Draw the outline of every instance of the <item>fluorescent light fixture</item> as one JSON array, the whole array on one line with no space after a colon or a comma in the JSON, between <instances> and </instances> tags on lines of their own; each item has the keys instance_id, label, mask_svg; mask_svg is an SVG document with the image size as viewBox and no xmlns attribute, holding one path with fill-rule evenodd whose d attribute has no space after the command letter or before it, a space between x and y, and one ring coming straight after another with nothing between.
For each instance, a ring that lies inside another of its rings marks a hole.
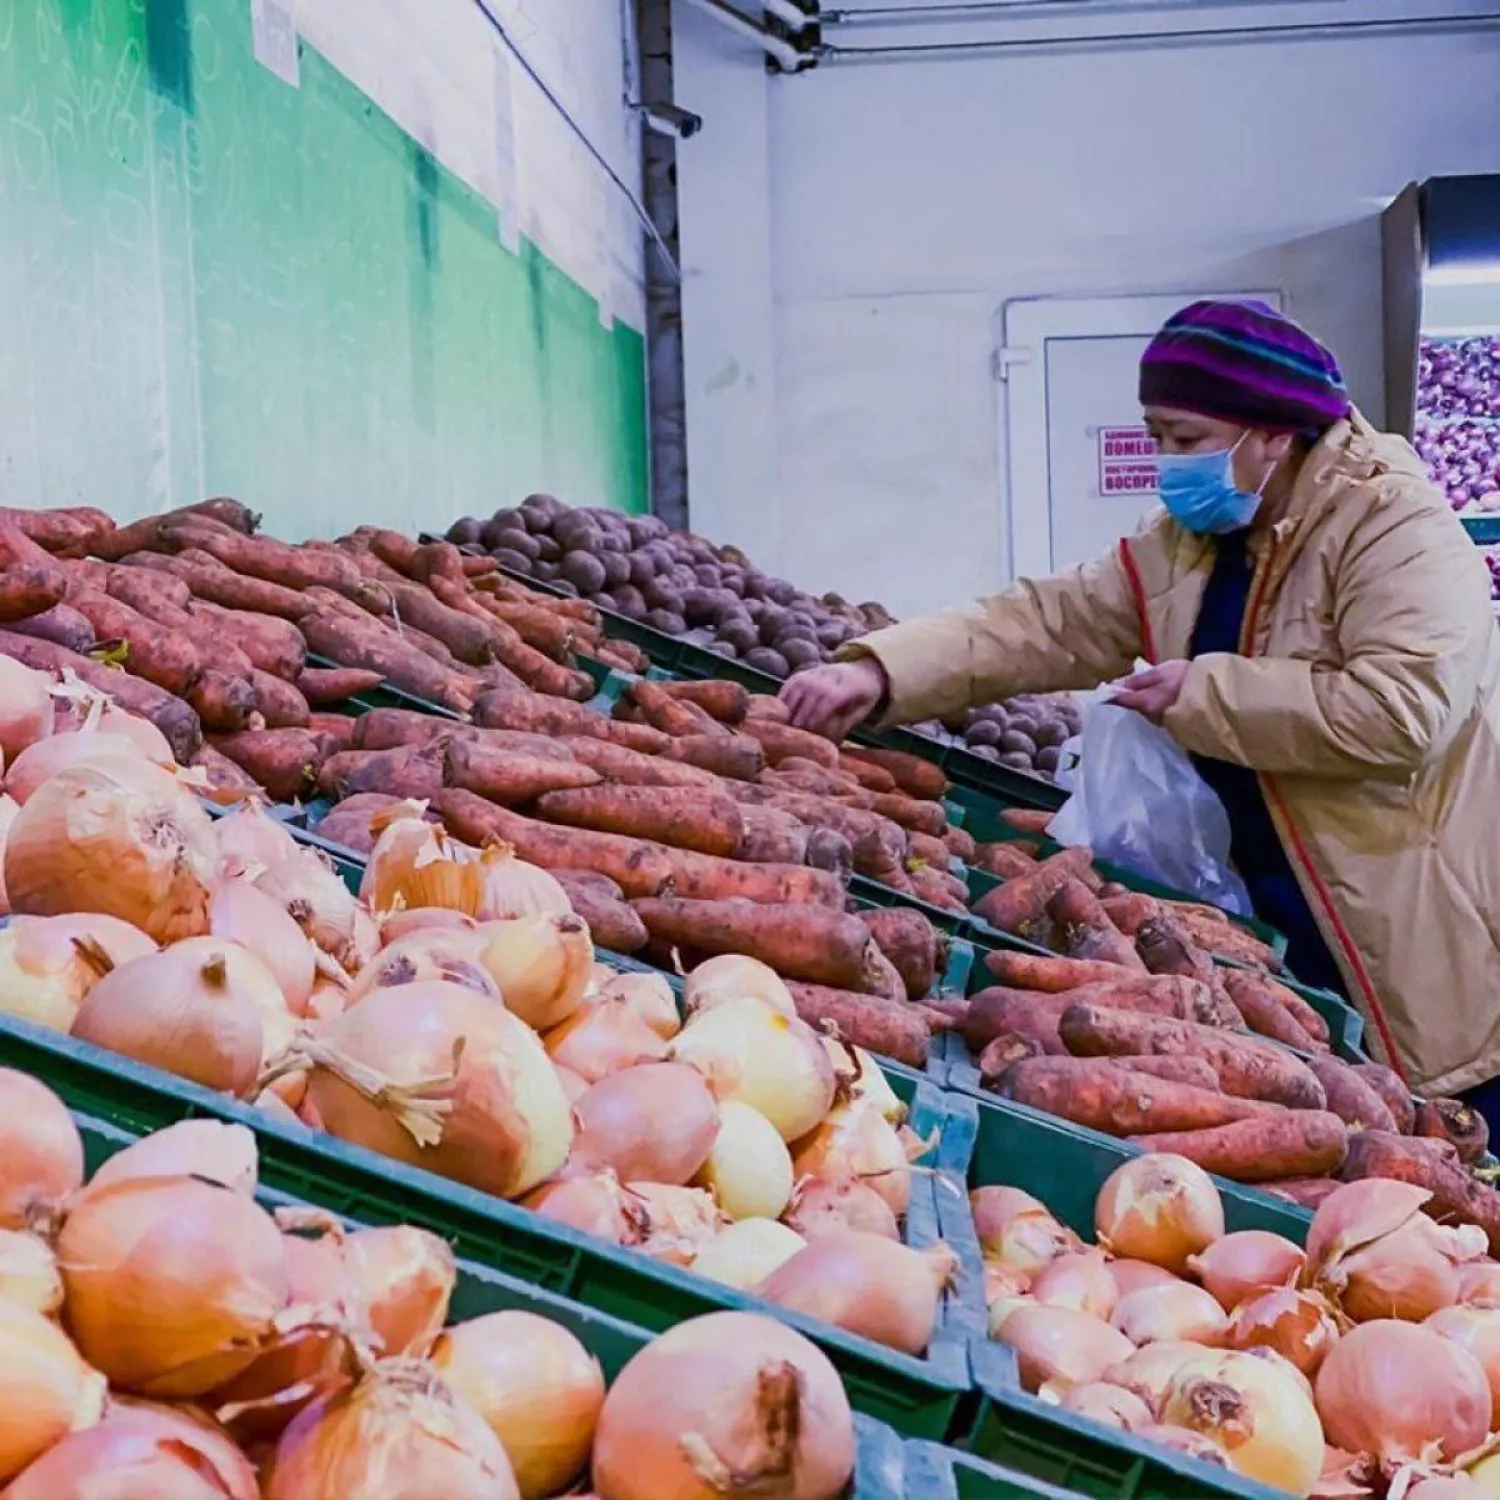
<instances>
[{"instance_id":1,"label":"fluorescent light fixture","mask_svg":"<svg viewBox=\"0 0 1500 1500\"><path fill-rule=\"evenodd\" d=\"M1451 286L1500 285L1500 259L1484 261L1451 262L1435 268L1429 268L1423 274L1423 282L1429 285Z\"/></svg>"}]
</instances>

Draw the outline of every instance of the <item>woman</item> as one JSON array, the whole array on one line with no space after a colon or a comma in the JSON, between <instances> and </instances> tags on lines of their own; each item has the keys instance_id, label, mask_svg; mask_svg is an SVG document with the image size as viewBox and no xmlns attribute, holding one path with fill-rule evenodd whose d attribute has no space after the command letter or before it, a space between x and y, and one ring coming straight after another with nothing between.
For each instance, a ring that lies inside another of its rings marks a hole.
<instances>
[{"instance_id":1,"label":"woman","mask_svg":"<svg viewBox=\"0 0 1500 1500\"><path fill-rule=\"evenodd\" d=\"M946 716L1020 692L1088 688L1124 677L1117 701L1164 725L1219 794L1230 816L1234 858L1261 916L1289 935L1289 969L1307 982L1339 988L1366 1014L1369 1044L1416 1088L1443 1095L1462 1091L1499 1123L1500 1052L1500 686L1500 649L1483 561L1405 441L1378 432L1350 405L1335 358L1299 326L1260 303L1198 302L1172 317L1148 347L1140 369L1140 400L1160 453L1160 512L1101 559L1040 581L1025 581L973 607L903 623L856 642L843 661L795 677L783 691L794 723L838 737L877 711L884 725Z\"/></svg>"}]
</instances>

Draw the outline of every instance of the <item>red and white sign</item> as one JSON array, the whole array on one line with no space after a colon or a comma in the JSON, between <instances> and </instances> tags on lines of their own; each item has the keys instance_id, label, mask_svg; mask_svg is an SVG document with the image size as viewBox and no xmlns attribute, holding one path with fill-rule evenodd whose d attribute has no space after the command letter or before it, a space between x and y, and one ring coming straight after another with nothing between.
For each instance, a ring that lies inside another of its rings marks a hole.
<instances>
[{"instance_id":1,"label":"red and white sign","mask_svg":"<svg viewBox=\"0 0 1500 1500\"><path fill-rule=\"evenodd\" d=\"M1107 497L1120 495L1143 496L1155 494L1159 488L1155 445L1148 429L1141 427L1103 427L1098 430L1098 467L1100 494Z\"/></svg>"}]
</instances>

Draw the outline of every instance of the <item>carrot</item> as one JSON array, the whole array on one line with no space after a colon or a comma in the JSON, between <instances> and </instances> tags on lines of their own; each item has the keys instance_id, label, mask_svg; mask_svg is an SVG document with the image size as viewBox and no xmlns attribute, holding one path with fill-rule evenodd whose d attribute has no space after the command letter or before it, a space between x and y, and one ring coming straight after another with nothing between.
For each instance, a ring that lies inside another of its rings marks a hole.
<instances>
[{"instance_id":1,"label":"carrot","mask_svg":"<svg viewBox=\"0 0 1500 1500\"><path fill-rule=\"evenodd\" d=\"M1040 837L1045 835L1056 812L1050 810L1019 808L1010 808L1001 810L1000 817L1005 824L1021 833Z\"/></svg>"},{"instance_id":2,"label":"carrot","mask_svg":"<svg viewBox=\"0 0 1500 1500\"><path fill-rule=\"evenodd\" d=\"M610 741L582 736L566 736L560 741L578 761L609 781L637 786L717 788L720 780L710 773L693 766L641 753Z\"/></svg>"},{"instance_id":3,"label":"carrot","mask_svg":"<svg viewBox=\"0 0 1500 1500\"><path fill-rule=\"evenodd\" d=\"M659 684L663 691L670 697L693 704L721 723L732 726L740 724L748 714L751 694L739 684L723 679L708 679L700 681L676 681Z\"/></svg>"},{"instance_id":4,"label":"carrot","mask_svg":"<svg viewBox=\"0 0 1500 1500\"><path fill-rule=\"evenodd\" d=\"M62 647L73 652L84 653L93 649L96 637L92 627L84 616L65 604L60 604L25 619L10 621L8 628L13 633L27 636Z\"/></svg>"},{"instance_id":5,"label":"carrot","mask_svg":"<svg viewBox=\"0 0 1500 1500\"><path fill-rule=\"evenodd\" d=\"M320 712L310 712L306 728L324 739L329 754L355 749L354 739L357 720L344 714Z\"/></svg>"},{"instance_id":6,"label":"carrot","mask_svg":"<svg viewBox=\"0 0 1500 1500\"><path fill-rule=\"evenodd\" d=\"M815 1030L912 1068L925 1068L930 1050L931 1029L919 1010L903 1002L823 985L796 981L787 982L800 1018Z\"/></svg>"},{"instance_id":7,"label":"carrot","mask_svg":"<svg viewBox=\"0 0 1500 1500\"><path fill-rule=\"evenodd\" d=\"M815 869L826 871L836 875L841 885L847 886L853 872L853 855L849 841L835 831L824 828L807 829L807 847L803 862ZM782 862L796 863L795 859Z\"/></svg>"},{"instance_id":8,"label":"carrot","mask_svg":"<svg viewBox=\"0 0 1500 1500\"><path fill-rule=\"evenodd\" d=\"M682 700L666 692L662 684L640 679L627 686L617 707L617 716L622 717L621 708L635 709L643 722L674 738L696 735L723 736L728 730L702 708L688 700Z\"/></svg>"},{"instance_id":9,"label":"carrot","mask_svg":"<svg viewBox=\"0 0 1500 1500\"><path fill-rule=\"evenodd\" d=\"M1239 1017L1225 997L1213 986L1182 976L1125 976L1121 979L1092 984L1066 992L1067 998L1084 1005L1100 1005L1144 1015L1152 1015L1187 1021L1210 1027L1239 1030Z\"/></svg>"},{"instance_id":10,"label":"carrot","mask_svg":"<svg viewBox=\"0 0 1500 1500\"><path fill-rule=\"evenodd\" d=\"M186 696L203 671L203 662L190 642L163 629L155 622L104 593L85 587L69 587L68 603L88 620L100 642L120 642L124 648L124 662L127 670L178 696Z\"/></svg>"},{"instance_id":11,"label":"carrot","mask_svg":"<svg viewBox=\"0 0 1500 1500\"><path fill-rule=\"evenodd\" d=\"M439 717L409 709L380 708L362 712L355 721L354 748L372 750L392 749L405 744L423 744L448 735L461 726Z\"/></svg>"},{"instance_id":12,"label":"carrot","mask_svg":"<svg viewBox=\"0 0 1500 1500\"><path fill-rule=\"evenodd\" d=\"M475 594L471 598L489 615L514 629L526 645L563 664L570 662L574 650L586 650L592 656L597 650L597 635L581 622L553 614L538 605L507 602L487 595ZM632 664L624 666L623 670L634 670Z\"/></svg>"},{"instance_id":13,"label":"carrot","mask_svg":"<svg viewBox=\"0 0 1500 1500\"><path fill-rule=\"evenodd\" d=\"M749 698L746 717L755 717L777 723L786 724L790 722L790 714L778 696L771 694L758 694L752 693Z\"/></svg>"},{"instance_id":14,"label":"carrot","mask_svg":"<svg viewBox=\"0 0 1500 1500\"><path fill-rule=\"evenodd\" d=\"M1283 1199L1305 1209L1316 1210L1326 1198L1343 1185L1337 1178L1321 1177L1298 1177L1279 1180L1265 1185L1264 1191L1271 1196Z\"/></svg>"},{"instance_id":15,"label":"carrot","mask_svg":"<svg viewBox=\"0 0 1500 1500\"><path fill-rule=\"evenodd\" d=\"M191 550L205 552L236 573L296 590L323 587L342 595L365 609L380 610L384 595L367 581L352 560L331 549L296 547L262 536L250 537L226 531L209 530L191 522L163 527L159 534L162 549L168 552Z\"/></svg>"},{"instance_id":16,"label":"carrot","mask_svg":"<svg viewBox=\"0 0 1500 1500\"><path fill-rule=\"evenodd\" d=\"M998 1090L1004 1098L1114 1136L1134 1136L1157 1131L1197 1131L1236 1122L1265 1119L1274 1107L1227 1096L1221 1092L1131 1072L1110 1060L1069 1057L1043 1057L1015 1062L1006 1072Z\"/></svg>"},{"instance_id":17,"label":"carrot","mask_svg":"<svg viewBox=\"0 0 1500 1500\"><path fill-rule=\"evenodd\" d=\"M426 588L404 582L381 585L389 592L390 604L383 614L399 619L402 628L414 628L436 639L461 662L468 665L481 666L496 658L501 632L498 622L484 620L444 604Z\"/></svg>"},{"instance_id":18,"label":"carrot","mask_svg":"<svg viewBox=\"0 0 1500 1500\"><path fill-rule=\"evenodd\" d=\"M1100 960L1085 960L1046 956L995 949L984 956L985 967L1001 984L1017 988L1059 993L1098 983L1124 982L1128 977L1118 965Z\"/></svg>"},{"instance_id":19,"label":"carrot","mask_svg":"<svg viewBox=\"0 0 1500 1500\"><path fill-rule=\"evenodd\" d=\"M1384 1177L1417 1185L1434 1194L1426 1211L1441 1221L1479 1224L1488 1234L1490 1255L1500 1257L1500 1192L1479 1182L1460 1162L1455 1148L1445 1142L1361 1130L1350 1139L1349 1153L1340 1174L1346 1182Z\"/></svg>"},{"instance_id":20,"label":"carrot","mask_svg":"<svg viewBox=\"0 0 1500 1500\"><path fill-rule=\"evenodd\" d=\"M698 957L738 952L761 960L787 979L798 979L859 993L874 977L872 955L878 952L867 929L857 918L840 912L800 905L748 903L731 900L709 901L673 897L632 903L654 939Z\"/></svg>"},{"instance_id":21,"label":"carrot","mask_svg":"<svg viewBox=\"0 0 1500 1500\"><path fill-rule=\"evenodd\" d=\"M305 667L307 650L305 639L295 624L275 616L240 610L229 610L209 602L195 599L187 607L189 616L201 623L207 639L231 641L257 669L289 682L294 682ZM146 570L124 570L138 573Z\"/></svg>"},{"instance_id":22,"label":"carrot","mask_svg":"<svg viewBox=\"0 0 1500 1500\"><path fill-rule=\"evenodd\" d=\"M1081 959L1114 962L1127 969L1146 970L1146 965L1131 942L1111 923L1100 902L1081 880L1069 876L1047 900L1046 913L1059 932L1068 956Z\"/></svg>"},{"instance_id":23,"label":"carrot","mask_svg":"<svg viewBox=\"0 0 1500 1500\"><path fill-rule=\"evenodd\" d=\"M617 723L572 702L533 693L486 691L475 700L473 714L475 723L481 727L507 729L556 736L580 736L604 739L648 755L661 753L668 745L667 737L646 726Z\"/></svg>"},{"instance_id":24,"label":"carrot","mask_svg":"<svg viewBox=\"0 0 1500 1500\"><path fill-rule=\"evenodd\" d=\"M1110 919L1127 937L1135 938L1144 924L1159 914L1162 909L1160 903L1143 893L1129 892L1121 896L1105 897L1101 895L1101 903Z\"/></svg>"},{"instance_id":25,"label":"carrot","mask_svg":"<svg viewBox=\"0 0 1500 1500\"><path fill-rule=\"evenodd\" d=\"M235 501L224 498L145 517L124 526L112 526L89 541L87 550L94 556L109 561L118 561L133 552L155 550L160 543L162 530L168 526L180 524L197 524L212 530L221 527L247 535L253 534L259 526L260 516Z\"/></svg>"},{"instance_id":26,"label":"carrot","mask_svg":"<svg viewBox=\"0 0 1500 1500\"><path fill-rule=\"evenodd\" d=\"M208 744L202 744L189 761L189 767L200 774L201 784L195 787L198 797L220 805L231 805L250 798L264 798L263 790L253 777Z\"/></svg>"},{"instance_id":27,"label":"carrot","mask_svg":"<svg viewBox=\"0 0 1500 1500\"><path fill-rule=\"evenodd\" d=\"M1301 1178L1337 1171L1349 1149L1348 1129L1335 1113L1298 1109L1270 1119L1244 1120L1208 1129L1132 1134L1131 1142L1148 1151L1167 1152L1183 1156L1215 1174L1231 1180L1250 1183L1268 1182L1283 1178Z\"/></svg>"},{"instance_id":28,"label":"carrot","mask_svg":"<svg viewBox=\"0 0 1500 1500\"><path fill-rule=\"evenodd\" d=\"M859 913L859 918L869 930L881 952L891 961L902 981L906 998L918 1001L934 989L939 976L939 946L937 932L925 916L914 910L899 908L878 908Z\"/></svg>"},{"instance_id":29,"label":"carrot","mask_svg":"<svg viewBox=\"0 0 1500 1500\"><path fill-rule=\"evenodd\" d=\"M1217 1075L1209 1064L1193 1056L1127 1056L1111 1059L1115 1064L1129 1072L1143 1074L1208 1090L1220 1092Z\"/></svg>"},{"instance_id":30,"label":"carrot","mask_svg":"<svg viewBox=\"0 0 1500 1500\"><path fill-rule=\"evenodd\" d=\"M1066 997L1036 994L993 987L978 991L952 1009L953 1022L971 1051L979 1053L997 1036L1013 1033L1035 1040L1046 1054L1063 1055L1067 1052L1059 1033L1060 1018L1072 1003Z\"/></svg>"},{"instance_id":31,"label":"carrot","mask_svg":"<svg viewBox=\"0 0 1500 1500\"><path fill-rule=\"evenodd\" d=\"M77 555L87 550L95 539L108 533L114 524L106 512L90 507L81 507L50 509L32 509L5 507L0 509L0 523L19 531L30 540L49 552L68 555Z\"/></svg>"},{"instance_id":32,"label":"carrot","mask_svg":"<svg viewBox=\"0 0 1500 1500\"><path fill-rule=\"evenodd\" d=\"M1336 1114L1352 1128L1396 1131L1395 1121L1379 1094L1346 1063L1327 1052L1308 1056L1307 1065L1323 1087L1327 1098L1327 1108Z\"/></svg>"},{"instance_id":33,"label":"carrot","mask_svg":"<svg viewBox=\"0 0 1500 1500\"><path fill-rule=\"evenodd\" d=\"M845 746L839 750L838 768L851 777L866 790L875 793L894 793L899 789L895 778L885 769L863 758Z\"/></svg>"},{"instance_id":34,"label":"carrot","mask_svg":"<svg viewBox=\"0 0 1500 1500\"><path fill-rule=\"evenodd\" d=\"M1162 911L1142 923L1135 937L1135 951L1150 972L1161 974L1176 974L1195 978L1207 983L1214 981L1217 969L1210 957L1192 942L1175 919L1168 912Z\"/></svg>"},{"instance_id":35,"label":"carrot","mask_svg":"<svg viewBox=\"0 0 1500 1500\"><path fill-rule=\"evenodd\" d=\"M130 566L171 573L187 583L195 598L232 610L243 610L295 621L316 608L316 603L298 591L269 581L244 577L199 548L187 548L172 557L137 552L126 556L121 561Z\"/></svg>"},{"instance_id":36,"label":"carrot","mask_svg":"<svg viewBox=\"0 0 1500 1500\"><path fill-rule=\"evenodd\" d=\"M1026 876L1035 872L1038 868L1037 861L1019 849L1014 843L1002 842L979 845L973 862L981 869L1003 881Z\"/></svg>"},{"instance_id":37,"label":"carrot","mask_svg":"<svg viewBox=\"0 0 1500 1500\"><path fill-rule=\"evenodd\" d=\"M906 844L904 832L895 825L877 815L807 794L729 781L725 788L739 803L772 807L810 826L826 826L848 838L854 850L856 866L862 873L875 875L881 870L900 867ZM867 839L871 842L861 850L861 841Z\"/></svg>"},{"instance_id":38,"label":"carrot","mask_svg":"<svg viewBox=\"0 0 1500 1500\"><path fill-rule=\"evenodd\" d=\"M978 846L972 835L965 829L950 824L942 835L943 841L950 855L967 865L974 862Z\"/></svg>"},{"instance_id":39,"label":"carrot","mask_svg":"<svg viewBox=\"0 0 1500 1500\"><path fill-rule=\"evenodd\" d=\"M1455 1099L1435 1098L1417 1104L1414 1126L1414 1136L1448 1142L1456 1149L1460 1161L1466 1165L1473 1165L1485 1154L1489 1144L1489 1131L1484 1115Z\"/></svg>"},{"instance_id":40,"label":"carrot","mask_svg":"<svg viewBox=\"0 0 1500 1500\"><path fill-rule=\"evenodd\" d=\"M467 712L474 700L471 688L462 676L437 664L406 641L372 619L358 620L325 608L303 616L300 623L309 648L343 666L374 671L393 686L457 712Z\"/></svg>"},{"instance_id":41,"label":"carrot","mask_svg":"<svg viewBox=\"0 0 1500 1500\"><path fill-rule=\"evenodd\" d=\"M649 839L677 848L723 857L733 854L744 830L736 803L707 789L575 784L576 789L551 791L538 801L537 814L550 822ZM584 767L575 767L597 784L598 777Z\"/></svg>"},{"instance_id":42,"label":"carrot","mask_svg":"<svg viewBox=\"0 0 1500 1500\"><path fill-rule=\"evenodd\" d=\"M314 829L320 837L367 857L373 850L379 836L373 824L379 816L400 805L404 799L382 793L359 793L343 799L328 811Z\"/></svg>"},{"instance_id":43,"label":"carrot","mask_svg":"<svg viewBox=\"0 0 1500 1500\"><path fill-rule=\"evenodd\" d=\"M1019 1061L1045 1055L1041 1044L1032 1038L1015 1033L1003 1033L990 1040L975 1060L980 1076L982 1087L996 1091L1003 1076L1010 1066Z\"/></svg>"},{"instance_id":44,"label":"carrot","mask_svg":"<svg viewBox=\"0 0 1500 1500\"><path fill-rule=\"evenodd\" d=\"M941 838L947 827L946 813L940 803L920 801L901 794L870 794L863 794L869 797L871 810L910 830L925 833L935 838Z\"/></svg>"},{"instance_id":45,"label":"carrot","mask_svg":"<svg viewBox=\"0 0 1500 1500\"><path fill-rule=\"evenodd\" d=\"M252 682L246 677L216 670L202 672L186 696L204 729L213 733L231 734L264 727L263 720L258 716L259 700Z\"/></svg>"},{"instance_id":46,"label":"carrot","mask_svg":"<svg viewBox=\"0 0 1500 1500\"><path fill-rule=\"evenodd\" d=\"M432 800L443 788L443 747L438 745L404 747L386 751L342 751L329 755L322 765L318 778L318 791L324 795L340 800L362 793L378 793L399 799Z\"/></svg>"},{"instance_id":47,"label":"carrot","mask_svg":"<svg viewBox=\"0 0 1500 1500\"><path fill-rule=\"evenodd\" d=\"M549 793L596 786L600 779L596 772L562 754L541 755L510 749L467 736L454 736L446 741L445 785L471 791L508 806L528 803Z\"/></svg>"},{"instance_id":48,"label":"carrot","mask_svg":"<svg viewBox=\"0 0 1500 1500\"><path fill-rule=\"evenodd\" d=\"M361 695L369 693L380 687L382 680L377 672L356 668L326 668L304 667L296 676L296 685L310 705L315 708L335 705Z\"/></svg>"},{"instance_id":49,"label":"carrot","mask_svg":"<svg viewBox=\"0 0 1500 1500\"><path fill-rule=\"evenodd\" d=\"M1193 941L1212 954L1247 964L1255 968L1270 971L1278 970L1281 966L1272 948L1241 927L1234 926L1223 920L1211 920L1195 910L1168 904L1184 930Z\"/></svg>"},{"instance_id":50,"label":"carrot","mask_svg":"<svg viewBox=\"0 0 1500 1500\"><path fill-rule=\"evenodd\" d=\"M274 675L251 668L249 681L256 697L258 709L269 728L287 728L306 727L309 719L309 708L306 700L294 684Z\"/></svg>"},{"instance_id":51,"label":"carrot","mask_svg":"<svg viewBox=\"0 0 1500 1500\"><path fill-rule=\"evenodd\" d=\"M808 863L810 830L795 819L773 808L750 805L738 805L741 822L741 836L732 853L733 859L753 863L790 864L794 865Z\"/></svg>"},{"instance_id":52,"label":"carrot","mask_svg":"<svg viewBox=\"0 0 1500 1500\"><path fill-rule=\"evenodd\" d=\"M742 733L755 739L761 746L768 764L774 765L784 759L794 756L811 761L830 770L837 770L839 753L836 747L821 737L787 724L776 723L764 718L748 717L740 727Z\"/></svg>"},{"instance_id":53,"label":"carrot","mask_svg":"<svg viewBox=\"0 0 1500 1500\"><path fill-rule=\"evenodd\" d=\"M646 945L648 936L644 923L625 901L618 885L604 877L588 871L556 870L552 872L568 896L574 911L589 927L596 947L619 953L635 953Z\"/></svg>"},{"instance_id":54,"label":"carrot","mask_svg":"<svg viewBox=\"0 0 1500 1500\"><path fill-rule=\"evenodd\" d=\"M788 757L777 765L762 772L757 779L757 784L818 796L838 798L853 808L869 809L873 796L842 775L796 757Z\"/></svg>"},{"instance_id":55,"label":"carrot","mask_svg":"<svg viewBox=\"0 0 1500 1500\"><path fill-rule=\"evenodd\" d=\"M759 741L745 734L734 734L721 737L695 735L673 740L660 752L670 759L698 767L730 780L752 782L765 767L765 755Z\"/></svg>"},{"instance_id":56,"label":"carrot","mask_svg":"<svg viewBox=\"0 0 1500 1500\"><path fill-rule=\"evenodd\" d=\"M995 929L1039 941L1051 931L1052 924L1046 909L1048 901L1070 879L1091 867L1091 850L1082 847L1063 851L1026 874L1008 880L975 903L974 912Z\"/></svg>"},{"instance_id":57,"label":"carrot","mask_svg":"<svg viewBox=\"0 0 1500 1500\"><path fill-rule=\"evenodd\" d=\"M673 868L673 893L691 900L726 902L740 899L775 906L797 904L842 911L848 896L843 883L836 873L799 865L752 864L666 846L664 850Z\"/></svg>"},{"instance_id":58,"label":"carrot","mask_svg":"<svg viewBox=\"0 0 1500 1500\"><path fill-rule=\"evenodd\" d=\"M1410 1135L1415 1127L1415 1103L1407 1086L1392 1069L1373 1062L1351 1064L1354 1072L1380 1095L1401 1134Z\"/></svg>"},{"instance_id":59,"label":"carrot","mask_svg":"<svg viewBox=\"0 0 1500 1500\"><path fill-rule=\"evenodd\" d=\"M1279 999L1275 991L1260 975L1240 970L1224 970L1220 976L1224 989L1246 1023L1252 1031L1303 1051L1312 1052L1325 1045L1309 1034Z\"/></svg>"},{"instance_id":60,"label":"carrot","mask_svg":"<svg viewBox=\"0 0 1500 1500\"><path fill-rule=\"evenodd\" d=\"M250 731L216 736L212 742L215 748L253 777L274 801L293 801L311 792L316 785L326 753L324 742L317 736L304 729L286 729Z\"/></svg>"},{"instance_id":61,"label":"carrot","mask_svg":"<svg viewBox=\"0 0 1500 1500\"><path fill-rule=\"evenodd\" d=\"M860 745L852 745L844 747L844 753L886 771L896 782L899 789L909 796L921 800L939 801L949 790L950 783L939 767L930 762L905 752Z\"/></svg>"},{"instance_id":62,"label":"carrot","mask_svg":"<svg viewBox=\"0 0 1500 1500\"><path fill-rule=\"evenodd\" d=\"M1256 975L1259 985L1283 1006L1297 1023L1320 1045L1326 1045L1331 1041L1328 1024L1317 1010L1305 999L1287 986L1264 974Z\"/></svg>"},{"instance_id":63,"label":"carrot","mask_svg":"<svg viewBox=\"0 0 1500 1500\"><path fill-rule=\"evenodd\" d=\"M609 876L631 898L650 897L667 887L674 876L668 850L652 842L588 830L566 828L539 822L504 809L471 792L446 788L432 802L452 835L478 847L494 840L511 844L521 859L548 869L585 869Z\"/></svg>"},{"instance_id":64,"label":"carrot","mask_svg":"<svg viewBox=\"0 0 1500 1500\"><path fill-rule=\"evenodd\" d=\"M178 762L186 764L201 743L201 724L187 703L148 682L49 641L25 636L11 631L0 631L0 653L35 669L60 675L67 669L94 688L107 692L118 706L153 722L167 739Z\"/></svg>"},{"instance_id":65,"label":"carrot","mask_svg":"<svg viewBox=\"0 0 1500 1500\"><path fill-rule=\"evenodd\" d=\"M67 590L67 581L59 569L28 564L8 567L0 576L0 623L32 618L53 608L61 603Z\"/></svg>"},{"instance_id":66,"label":"carrot","mask_svg":"<svg viewBox=\"0 0 1500 1500\"><path fill-rule=\"evenodd\" d=\"M146 615L154 617L153 611L164 606L178 615L185 614L193 599L191 591L185 581L173 574L149 569L96 563L87 565L100 571L98 575L86 575L95 579L92 586L101 587L113 597ZM84 564L74 564L76 569Z\"/></svg>"},{"instance_id":67,"label":"carrot","mask_svg":"<svg viewBox=\"0 0 1500 1500\"><path fill-rule=\"evenodd\" d=\"M1186 1054L1203 1058L1214 1067L1225 1092L1243 1098L1258 1098L1296 1108L1325 1109L1327 1097L1314 1075L1296 1057L1270 1042L1189 1021L1138 1014L1102 1006L1074 1003L1062 1014L1058 1030L1070 1053L1083 1056Z\"/></svg>"}]
</instances>

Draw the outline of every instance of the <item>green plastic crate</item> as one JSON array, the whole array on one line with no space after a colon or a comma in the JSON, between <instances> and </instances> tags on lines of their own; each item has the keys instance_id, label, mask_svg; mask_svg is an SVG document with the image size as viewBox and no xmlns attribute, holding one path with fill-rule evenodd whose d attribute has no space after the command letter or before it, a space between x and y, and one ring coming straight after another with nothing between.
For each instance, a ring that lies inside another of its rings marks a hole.
<instances>
[{"instance_id":1,"label":"green plastic crate","mask_svg":"<svg viewBox=\"0 0 1500 1500\"><path fill-rule=\"evenodd\" d=\"M767 1312L797 1327L816 1341L839 1368L856 1408L910 1436L941 1438L953 1430L969 1388L968 1349L983 1308L973 1303L970 1282L945 1299L927 1356L917 1359L574 1231L503 1200L312 1130L279 1122L263 1112L164 1072L8 1016L0 1016L0 1064L17 1067L48 1083L72 1108L140 1134L191 1117L212 1117L246 1124L260 1139L263 1181L272 1187L370 1224L408 1222L448 1237L459 1255L656 1332L704 1312L729 1308ZM885 1070L895 1093L909 1105L913 1129L940 1142L948 1133L947 1100L938 1087L904 1070ZM905 1227L908 1242L919 1248L941 1237L933 1176L917 1173Z\"/></svg>"},{"instance_id":2,"label":"green plastic crate","mask_svg":"<svg viewBox=\"0 0 1500 1500\"><path fill-rule=\"evenodd\" d=\"M568 1328L597 1359L611 1384L625 1364L654 1338L652 1332L470 1260L460 1259L450 1308L452 1321L463 1321L499 1311L518 1310L540 1315ZM846 1500L949 1500L938 1482L919 1466L909 1478L906 1473L906 1445L891 1428L858 1414L856 1418L856 1471ZM140 1139L144 1131L129 1130L107 1120L75 1112L74 1118L83 1140L89 1176L106 1160ZM267 1210L313 1201L263 1186L256 1197ZM361 1227L361 1221L340 1214L346 1230Z\"/></svg>"},{"instance_id":3,"label":"green plastic crate","mask_svg":"<svg viewBox=\"0 0 1500 1500\"><path fill-rule=\"evenodd\" d=\"M915 1440L906 1443L905 1472L908 1484L926 1487L930 1493L942 1495L942 1500L1087 1500L1080 1491L1060 1487L1016 1470L985 1462L959 1450L928 1442Z\"/></svg>"},{"instance_id":4,"label":"green plastic crate","mask_svg":"<svg viewBox=\"0 0 1500 1500\"><path fill-rule=\"evenodd\" d=\"M1013 1353L981 1332L975 1339L970 1363L981 1400L975 1425L962 1444L981 1458L1031 1474L1095 1500L1205 1500L1216 1496L1268 1497L1275 1492L1041 1401L1021 1390ZM969 1188L1009 1184L1040 1198L1062 1222L1092 1240L1094 1201L1108 1174L1140 1150L1126 1143L1011 1102L975 1097L972 1117L955 1109L940 1152L940 1178L962 1179ZM1215 1179L1223 1200L1227 1230L1266 1229L1302 1244L1312 1217L1308 1212L1238 1184ZM966 1138L963 1124L972 1119L974 1134Z\"/></svg>"}]
</instances>

